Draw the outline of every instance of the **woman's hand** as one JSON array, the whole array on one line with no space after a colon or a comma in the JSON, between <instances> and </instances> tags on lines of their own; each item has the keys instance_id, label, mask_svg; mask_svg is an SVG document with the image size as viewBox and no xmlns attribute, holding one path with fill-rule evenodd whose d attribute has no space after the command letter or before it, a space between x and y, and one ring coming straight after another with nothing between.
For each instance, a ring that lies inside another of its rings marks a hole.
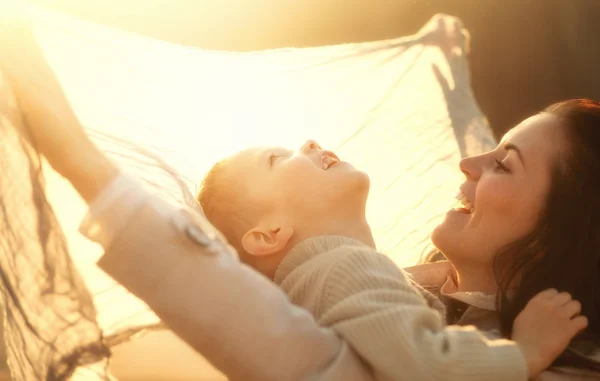
<instances>
[{"instance_id":1,"label":"woman's hand","mask_svg":"<svg viewBox=\"0 0 600 381\"><path fill-rule=\"evenodd\" d=\"M588 321L586 317L580 316L581 304L571 298L570 294L564 292L560 293L553 289L549 289L541 292L531 299L524 309L516 318L513 327L513 335L512 339L518 343L527 361L529 369L529 376L533 377L550 366L555 359L565 350L574 336L587 327Z\"/></svg>"},{"instance_id":2,"label":"woman's hand","mask_svg":"<svg viewBox=\"0 0 600 381\"><path fill-rule=\"evenodd\" d=\"M21 6L3 7L0 17L0 33L3 37L0 41L0 64L3 74L7 77L29 129L30 138L35 148L44 156L55 170L69 180L86 201L91 201L118 172L117 167L106 158L89 139L71 108L63 91L54 73L46 61L36 39L27 14Z\"/></svg>"}]
</instances>

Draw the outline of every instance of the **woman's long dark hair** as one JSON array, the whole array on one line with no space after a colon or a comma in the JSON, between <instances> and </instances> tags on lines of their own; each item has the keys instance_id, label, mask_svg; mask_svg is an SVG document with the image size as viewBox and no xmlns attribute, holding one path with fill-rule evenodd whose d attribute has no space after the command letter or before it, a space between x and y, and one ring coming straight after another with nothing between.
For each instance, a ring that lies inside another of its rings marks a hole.
<instances>
[{"instance_id":1,"label":"woman's long dark hair","mask_svg":"<svg viewBox=\"0 0 600 381\"><path fill-rule=\"evenodd\" d=\"M570 293L573 298L581 302L582 308L581 314L589 319L588 328L574 339L567 351L555 361L554 366L566 366L600 372L600 362L592 361L587 355L596 350L600 350L600 103L583 98L556 103L543 111L559 118L567 143L566 150L561 150L553 169L551 185L545 205L536 228L526 237L508 246L495 257L495 272L499 285L497 302L503 336L510 337L514 320L531 298L544 289L551 288Z\"/></svg>"}]
</instances>

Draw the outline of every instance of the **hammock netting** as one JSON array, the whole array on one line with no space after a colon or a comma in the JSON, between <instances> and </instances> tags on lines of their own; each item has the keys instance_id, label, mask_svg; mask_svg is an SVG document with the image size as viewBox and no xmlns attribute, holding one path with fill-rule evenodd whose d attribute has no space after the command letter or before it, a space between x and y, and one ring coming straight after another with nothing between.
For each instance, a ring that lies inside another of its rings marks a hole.
<instances>
[{"instance_id":1,"label":"hammock netting","mask_svg":"<svg viewBox=\"0 0 600 381\"><path fill-rule=\"evenodd\" d=\"M197 208L194 198L197 183L216 160L247 146L271 144L296 147L310 137L370 174L372 184L367 214L379 248L402 266L413 264L432 250L428 233L451 204L462 174L456 168L461 157L482 152L495 146L493 135L472 94L466 57L466 40L457 19L437 15L415 35L383 41L299 49L285 49L248 53L212 52L180 46L105 27L41 9L32 9L33 26L40 46L61 83L75 113L94 141L127 171L146 182L157 194ZM69 184L50 169L36 153L6 81L2 80L0 99L0 214L0 261L7 360L14 380L112 380L108 366L112 348L145 332L164 328L150 309L94 266L102 250L79 235L76 230L87 208Z\"/></svg>"}]
</instances>

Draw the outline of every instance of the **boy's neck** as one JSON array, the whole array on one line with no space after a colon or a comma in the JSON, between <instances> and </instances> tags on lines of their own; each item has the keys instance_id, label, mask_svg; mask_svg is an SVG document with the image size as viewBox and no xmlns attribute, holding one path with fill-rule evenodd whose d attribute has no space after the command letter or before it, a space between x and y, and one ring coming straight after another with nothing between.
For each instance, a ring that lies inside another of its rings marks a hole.
<instances>
[{"instance_id":1,"label":"boy's neck","mask_svg":"<svg viewBox=\"0 0 600 381\"><path fill-rule=\"evenodd\" d=\"M294 246L304 240L315 236L332 235L336 235L348 237L363 243L366 245L375 249L376 247L375 242L370 227L365 218L359 219L344 219L346 218L335 221L330 220L325 222L317 221L311 221L313 224L304 231L297 231L292 242L288 246L288 251Z\"/></svg>"}]
</instances>

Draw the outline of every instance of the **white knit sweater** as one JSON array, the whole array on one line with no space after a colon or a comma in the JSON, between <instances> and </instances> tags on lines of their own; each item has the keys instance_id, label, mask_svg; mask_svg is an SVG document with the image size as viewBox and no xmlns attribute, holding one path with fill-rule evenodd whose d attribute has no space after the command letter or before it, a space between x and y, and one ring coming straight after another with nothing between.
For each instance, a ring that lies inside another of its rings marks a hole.
<instances>
[{"instance_id":1,"label":"white knit sweater","mask_svg":"<svg viewBox=\"0 0 600 381\"><path fill-rule=\"evenodd\" d=\"M445 326L442 314L428 306L426 298L412 286L405 275L390 259L358 241L340 236L320 236L303 241L291 250L277 269L274 280L289 296L294 303L309 310L316 318L320 325L333 328L363 359L372 368L377 380L438 381L518 381L527 379L526 361L516 343L508 340L489 340L473 327Z\"/></svg>"}]
</instances>

